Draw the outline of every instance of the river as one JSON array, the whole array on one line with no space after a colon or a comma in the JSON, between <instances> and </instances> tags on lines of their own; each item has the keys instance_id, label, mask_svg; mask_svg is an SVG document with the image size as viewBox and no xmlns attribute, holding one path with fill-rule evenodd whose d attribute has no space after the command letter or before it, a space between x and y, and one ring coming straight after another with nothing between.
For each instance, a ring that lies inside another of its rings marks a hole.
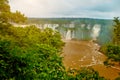
<instances>
[{"instance_id":1,"label":"river","mask_svg":"<svg viewBox=\"0 0 120 80\"><path fill-rule=\"evenodd\" d=\"M64 58L63 57L63 62L67 70L68 68L75 69L80 69L82 67L92 67L97 71L99 72L100 76L102 76L108 79L113 80L117 77L118 77L118 72L120 72L120 68L117 68L119 69L104 66L103 62L105 61L106 57L106 56L98 51L100 47L99 45L91 41L78 41L66 40L65 43L66 43L64 48L63 49L63 54L62 54Z\"/></svg>"}]
</instances>

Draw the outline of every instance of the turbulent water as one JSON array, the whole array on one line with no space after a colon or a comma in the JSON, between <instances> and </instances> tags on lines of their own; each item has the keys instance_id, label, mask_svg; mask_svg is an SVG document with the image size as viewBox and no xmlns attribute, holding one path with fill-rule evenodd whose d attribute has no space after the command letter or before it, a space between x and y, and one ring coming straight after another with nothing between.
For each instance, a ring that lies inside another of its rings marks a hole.
<instances>
[{"instance_id":1,"label":"turbulent water","mask_svg":"<svg viewBox=\"0 0 120 80\"><path fill-rule=\"evenodd\" d=\"M73 39L72 38L71 34L72 36L72 34L70 30L68 30L66 34L66 38L64 39L69 40Z\"/></svg>"},{"instance_id":2,"label":"turbulent water","mask_svg":"<svg viewBox=\"0 0 120 80\"><path fill-rule=\"evenodd\" d=\"M78 69L82 67L92 67L99 72L101 76L103 76L112 80L118 76L118 72L120 72L120 70L115 68L106 68L103 63L106 58L107 57L98 51L100 46L98 44L94 43L91 41L69 41L71 40L67 41L69 40L65 41L66 43L66 44L63 50L63 55L64 59L63 62L65 66L68 70L68 68L74 69L72 68L77 69Z\"/></svg>"},{"instance_id":3,"label":"turbulent water","mask_svg":"<svg viewBox=\"0 0 120 80\"><path fill-rule=\"evenodd\" d=\"M62 27L58 27L57 29L61 34L64 39L69 40L73 39L82 40L95 40L100 44L102 45L103 44L109 43L111 40L112 36L112 32L110 31L112 31L112 27L104 26L100 24L96 24L92 25L88 24L81 24L77 25L73 24L68 24L70 25L65 25Z\"/></svg>"},{"instance_id":4,"label":"turbulent water","mask_svg":"<svg viewBox=\"0 0 120 80\"><path fill-rule=\"evenodd\" d=\"M96 25L93 26L92 33L91 32L92 38L93 40L97 40L97 38L99 35L101 29L101 25L96 24Z\"/></svg>"},{"instance_id":5,"label":"turbulent water","mask_svg":"<svg viewBox=\"0 0 120 80\"><path fill-rule=\"evenodd\" d=\"M104 55L100 52L99 51L100 46L96 43L92 42L95 41L99 41L99 42L101 41L100 36L104 42L105 40L106 42L105 35L106 34L102 34L103 29L104 28L100 26L102 25L96 24L92 26L94 27L90 27L89 24L86 28L83 24L78 28L76 29L72 29L75 27L70 28L68 27L66 31L62 30L63 32L61 33L65 32L64 36L65 36L64 40L66 44L63 50L63 55L64 59L63 62L66 68L69 69L67 68L76 69L80 69L82 67L92 67L97 71L98 71L101 76L103 76L108 79L113 80L117 77L118 77L118 72L120 72L120 67L112 67L106 68L106 66L102 63L106 60L106 56ZM74 41L71 39L76 38Z\"/></svg>"}]
</instances>

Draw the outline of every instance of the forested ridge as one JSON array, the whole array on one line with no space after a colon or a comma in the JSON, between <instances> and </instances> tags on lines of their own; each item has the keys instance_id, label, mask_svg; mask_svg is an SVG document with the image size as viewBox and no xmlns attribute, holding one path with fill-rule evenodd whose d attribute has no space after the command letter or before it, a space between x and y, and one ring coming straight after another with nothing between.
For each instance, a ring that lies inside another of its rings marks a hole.
<instances>
[{"instance_id":1,"label":"forested ridge","mask_svg":"<svg viewBox=\"0 0 120 80\"><path fill-rule=\"evenodd\" d=\"M92 24L90 25L99 24L108 26L112 24L113 24L113 23L112 19L103 19L89 18L64 18L60 17L62 18L28 18L28 19L27 23L31 23L40 24L61 24L59 25L64 24L70 24L72 22L75 24Z\"/></svg>"}]
</instances>

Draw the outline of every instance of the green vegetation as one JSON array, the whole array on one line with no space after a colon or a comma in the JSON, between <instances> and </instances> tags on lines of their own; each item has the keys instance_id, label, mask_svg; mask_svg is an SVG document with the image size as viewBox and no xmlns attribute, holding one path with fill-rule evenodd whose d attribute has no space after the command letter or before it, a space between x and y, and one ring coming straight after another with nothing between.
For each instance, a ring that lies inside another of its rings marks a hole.
<instances>
[{"instance_id":1,"label":"green vegetation","mask_svg":"<svg viewBox=\"0 0 120 80\"><path fill-rule=\"evenodd\" d=\"M84 69L80 71L75 71L73 72L78 74L76 75L72 74L73 70L70 70L70 72L67 72L64 67L62 61L62 57L60 57L62 47L64 44L61 40L60 34L57 32L47 28L48 29L40 30L41 29L34 27L36 26L31 26L23 28L21 27L14 27L11 25L2 25L1 23L0 30L0 71L0 78L3 80L7 79L10 80L10 79L15 80L34 80L38 79L43 80L54 80L52 79L59 80L73 80L92 79L96 80L96 79L100 80L104 80L104 78L100 77L99 76L98 72L95 71L91 69Z\"/></svg>"},{"instance_id":2,"label":"green vegetation","mask_svg":"<svg viewBox=\"0 0 120 80\"><path fill-rule=\"evenodd\" d=\"M120 66L120 22L118 17L115 17L113 21L115 22L113 30L113 36L112 43L105 45L101 48L101 50L104 54L105 52L105 55L108 57L104 63L105 65L110 66ZM119 80L120 78L119 77L115 80Z\"/></svg>"},{"instance_id":3,"label":"green vegetation","mask_svg":"<svg viewBox=\"0 0 120 80\"><path fill-rule=\"evenodd\" d=\"M119 17L115 17L113 21L115 22L114 28L113 39L113 43L116 45L120 45L120 24Z\"/></svg>"},{"instance_id":4,"label":"green vegetation","mask_svg":"<svg viewBox=\"0 0 120 80\"><path fill-rule=\"evenodd\" d=\"M12 20L15 22L19 22L18 23L22 21L23 22L26 18L21 13L17 11L15 15L11 11L10 13L10 8L7 0L1 0L0 3L0 79L3 80L105 80L104 78L99 76L98 72L97 72L92 69L83 69L79 71L74 70L66 71L63 65L62 61L62 57L60 57L61 53L61 50L64 44L61 40L61 35L56 31L54 31L48 28L43 30L40 29L34 26L29 26L24 28L20 27L15 27L11 24L11 17L8 13L12 14L15 16L17 15L22 16L22 19L18 17L16 17ZM1 7L2 5L5 9L3 9ZM2 14L6 13L5 14L5 15Z\"/></svg>"},{"instance_id":5,"label":"green vegetation","mask_svg":"<svg viewBox=\"0 0 120 80\"><path fill-rule=\"evenodd\" d=\"M17 11L14 13L10 11L10 7L8 3L10 2L7 0L0 0L0 23L2 23L6 22L4 23L8 22L12 23L15 22L19 23L24 22L26 21L24 20L28 19L22 14L18 11Z\"/></svg>"},{"instance_id":6,"label":"green vegetation","mask_svg":"<svg viewBox=\"0 0 120 80\"><path fill-rule=\"evenodd\" d=\"M112 24L112 20L110 19L101 19L87 18L28 18L28 23L42 24L61 24L59 25L64 24L68 24L73 23L77 26L81 25L79 24L84 24L88 25L89 24L93 25L96 24L107 25L111 25Z\"/></svg>"},{"instance_id":7,"label":"green vegetation","mask_svg":"<svg viewBox=\"0 0 120 80\"><path fill-rule=\"evenodd\" d=\"M118 18L119 17L115 18L114 19L113 21L115 22L114 26L113 30L114 28L113 33L113 38L112 43L109 44L103 47L102 46L102 50L108 57L107 61L104 62L107 64L109 64L109 61L111 65L111 63L114 64L111 62L115 62L114 61L119 63L120 65L120 32L119 34L120 30L120 22Z\"/></svg>"},{"instance_id":8,"label":"green vegetation","mask_svg":"<svg viewBox=\"0 0 120 80\"><path fill-rule=\"evenodd\" d=\"M62 57L60 57L60 50L61 50L64 43L61 40L60 34L57 32L50 29L41 30L37 28L34 26L24 27L26 28L18 27L14 27L8 24L6 25L2 25L1 23L0 30L0 67L0 78L4 80L5 79L10 79L21 80L25 79L29 80L34 79L41 79L45 80L47 79L51 80L56 79L65 80L70 78L75 79L77 78L73 76L69 77L68 73L66 72L64 67L62 63ZM83 77L81 75L77 75L75 76L80 76L79 80L80 79L87 77L88 79L89 75L86 77L87 72ZM96 78L99 78L98 74L94 73L96 72L94 70L90 76L95 75L97 75ZM94 78L93 76L92 78Z\"/></svg>"}]
</instances>

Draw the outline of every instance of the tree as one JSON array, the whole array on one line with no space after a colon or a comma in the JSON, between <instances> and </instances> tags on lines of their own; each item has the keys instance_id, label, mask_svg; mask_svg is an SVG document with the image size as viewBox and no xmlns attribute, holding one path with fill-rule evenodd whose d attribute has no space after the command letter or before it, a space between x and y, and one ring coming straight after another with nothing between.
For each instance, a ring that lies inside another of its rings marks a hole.
<instances>
[{"instance_id":1,"label":"tree","mask_svg":"<svg viewBox=\"0 0 120 80\"><path fill-rule=\"evenodd\" d=\"M120 66L120 24L119 17L115 17L113 21L114 21L113 32L112 43L105 45L101 48L102 52L104 52L107 57L107 58L104 62L105 65L108 66ZM115 79L118 80L119 80L119 76L118 78Z\"/></svg>"},{"instance_id":2,"label":"tree","mask_svg":"<svg viewBox=\"0 0 120 80\"><path fill-rule=\"evenodd\" d=\"M70 75L69 76L70 72L67 72L64 67L62 61L62 57L60 57L61 51L62 46L63 48L63 43L59 34L59 33L50 29L46 29L41 31L40 29L34 26L22 28L23 27L11 27L13 26L7 28L7 30L2 29L2 30L0 29L1 32L0 37L1 35L0 39L0 79L5 80L13 79L14 80L48 80L46 79L53 80L68 80L73 79L71 80L76 80L89 79L87 78L94 79L98 79L105 80L101 78L97 72L92 70L87 70L75 71L78 73L75 77L74 74Z\"/></svg>"},{"instance_id":3,"label":"tree","mask_svg":"<svg viewBox=\"0 0 120 80\"><path fill-rule=\"evenodd\" d=\"M17 23L21 22L25 22L25 21L27 18L22 14L18 11L17 11L14 13L10 11L9 1L7 0L0 0L0 23L9 23L13 22Z\"/></svg>"},{"instance_id":4,"label":"tree","mask_svg":"<svg viewBox=\"0 0 120 80\"><path fill-rule=\"evenodd\" d=\"M79 70L75 70L75 69L69 71L68 73L69 75L68 74L68 79L66 80L107 80L103 77L99 76L99 73L93 69L91 68L83 68ZM73 76L74 75L76 76Z\"/></svg>"},{"instance_id":5,"label":"tree","mask_svg":"<svg viewBox=\"0 0 120 80\"><path fill-rule=\"evenodd\" d=\"M114 26L113 30L114 28L113 33L113 43L108 45L104 47L104 51L102 51L106 53L104 54L106 54L108 58L107 59L104 63L108 65L109 64L114 64L114 62L118 62L120 65L120 24L119 17L115 17L113 21L115 22Z\"/></svg>"},{"instance_id":6,"label":"tree","mask_svg":"<svg viewBox=\"0 0 120 80\"><path fill-rule=\"evenodd\" d=\"M113 43L116 45L120 45L120 24L119 17L115 17L113 21L115 22L113 34Z\"/></svg>"},{"instance_id":7,"label":"tree","mask_svg":"<svg viewBox=\"0 0 120 80\"><path fill-rule=\"evenodd\" d=\"M54 48L46 44L41 44L31 45L31 47L24 49L17 45L17 44L10 41L5 40L1 40L0 43L0 75L1 73L0 78L2 80L8 80L12 79L19 80L39 80L37 79L43 80L47 80L47 79L51 80L56 79L54 80L59 79L61 80L65 78L66 74L65 69L62 63L62 58L61 58L59 53L58 53L57 49Z\"/></svg>"},{"instance_id":8,"label":"tree","mask_svg":"<svg viewBox=\"0 0 120 80\"><path fill-rule=\"evenodd\" d=\"M10 12L10 6L8 4L8 0L0 0L0 13L5 12Z\"/></svg>"},{"instance_id":9,"label":"tree","mask_svg":"<svg viewBox=\"0 0 120 80\"><path fill-rule=\"evenodd\" d=\"M118 62L120 65L120 46L112 44L111 44L107 46L105 54L106 54L108 58L107 59L104 63L107 65L114 65L115 62Z\"/></svg>"},{"instance_id":10,"label":"tree","mask_svg":"<svg viewBox=\"0 0 120 80\"><path fill-rule=\"evenodd\" d=\"M8 16L10 13L10 6L8 4L8 0L0 0L0 22L7 22L8 20Z\"/></svg>"},{"instance_id":11,"label":"tree","mask_svg":"<svg viewBox=\"0 0 120 80\"><path fill-rule=\"evenodd\" d=\"M25 15L18 11L17 11L11 14L11 20L10 21L12 22L19 23L23 23L27 20L27 16L26 18Z\"/></svg>"}]
</instances>

